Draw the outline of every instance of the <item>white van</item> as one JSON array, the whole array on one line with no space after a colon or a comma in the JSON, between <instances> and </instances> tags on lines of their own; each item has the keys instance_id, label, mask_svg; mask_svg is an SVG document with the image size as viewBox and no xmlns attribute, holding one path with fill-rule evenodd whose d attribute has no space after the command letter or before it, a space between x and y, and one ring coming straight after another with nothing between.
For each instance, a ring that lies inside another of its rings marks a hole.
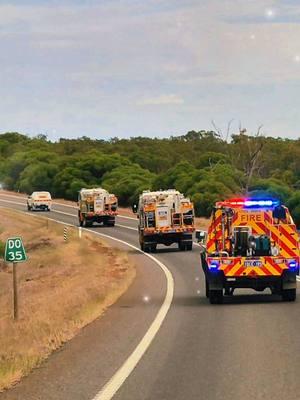
<instances>
[{"instance_id":1,"label":"white van","mask_svg":"<svg viewBox=\"0 0 300 400\"><path fill-rule=\"evenodd\" d=\"M51 209L51 204L52 200L51 195L49 192L43 191L35 191L37 192L33 192L29 197L28 195L27 203L27 207L28 211L40 210L45 211L50 211Z\"/></svg>"}]
</instances>

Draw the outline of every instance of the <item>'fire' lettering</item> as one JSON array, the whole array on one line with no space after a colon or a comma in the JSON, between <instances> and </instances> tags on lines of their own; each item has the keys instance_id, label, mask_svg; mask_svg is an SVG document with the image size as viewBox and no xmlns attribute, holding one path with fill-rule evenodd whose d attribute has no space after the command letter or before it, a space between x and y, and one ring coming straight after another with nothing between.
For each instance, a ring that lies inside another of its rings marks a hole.
<instances>
[{"instance_id":1,"label":"'fire' lettering","mask_svg":"<svg viewBox=\"0 0 300 400\"><path fill-rule=\"evenodd\" d=\"M241 215L241 222L263 222L263 219L261 214L260 213L252 214L248 213L248 214L245 213Z\"/></svg>"}]
</instances>

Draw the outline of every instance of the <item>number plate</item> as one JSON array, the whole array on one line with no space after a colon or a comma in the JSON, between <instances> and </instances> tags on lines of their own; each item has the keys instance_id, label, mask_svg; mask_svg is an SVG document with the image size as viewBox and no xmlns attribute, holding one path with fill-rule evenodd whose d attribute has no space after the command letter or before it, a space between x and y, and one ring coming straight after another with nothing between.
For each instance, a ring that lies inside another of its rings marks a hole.
<instances>
[{"instance_id":1,"label":"number plate","mask_svg":"<svg viewBox=\"0 0 300 400\"><path fill-rule=\"evenodd\" d=\"M262 266L262 262L258 260L247 260L244 262L244 266L247 267L260 267Z\"/></svg>"}]
</instances>

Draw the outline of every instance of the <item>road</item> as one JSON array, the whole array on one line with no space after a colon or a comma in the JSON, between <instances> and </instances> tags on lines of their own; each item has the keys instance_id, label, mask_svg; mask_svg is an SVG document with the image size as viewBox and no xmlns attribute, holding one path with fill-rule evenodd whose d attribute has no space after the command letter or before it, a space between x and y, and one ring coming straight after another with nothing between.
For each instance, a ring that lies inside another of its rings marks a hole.
<instances>
[{"instance_id":1,"label":"road","mask_svg":"<svg viewBox=\"0 0 300 400\"><path fill-rule=\"evenodd\" d=\"M273 400L298 400L300 396L300 380L297 375L300 364L300 300L293 303L282 303L280 298L266 293L258 295L251 291L243 290L241 294L225 300L223 305L210 305L204 295L204 282L199 259L199 251L196 246L192 252L180 252L175 248L161 248L154 256L170 270L174 280L174 295L170 309L150 346L114 396L115 400L254 400L269 398ZM132 248L128 250L137 263L137 278L129 290L104 316L87 327L75 338L48 359L41 368L36 370L13 389L0 395L0 400L89 400L109 398L96 396L105 384L130 356L149 328L165 300L167 285L165 273L150 259ZM109 235L137 246L136 221L119 217L115 228L94 228L90 230ZM66 223L77 224L76 216L62 214L76 214L76 210L69 207L55 205L50 217ZM25 210L21 200L0 195L0 205ZM110 242L125 249L124 243Z\"/></svg>"}]
</instances>

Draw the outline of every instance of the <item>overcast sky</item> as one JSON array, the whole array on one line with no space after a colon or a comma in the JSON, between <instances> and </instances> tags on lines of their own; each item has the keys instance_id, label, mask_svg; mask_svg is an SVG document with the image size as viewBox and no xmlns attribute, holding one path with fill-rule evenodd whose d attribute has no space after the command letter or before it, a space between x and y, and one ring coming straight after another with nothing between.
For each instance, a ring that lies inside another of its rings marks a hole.
<instances>
[{"instance_id":1,"label":"overcast sky","mask_svg":"<svg viewBox=\"0 0 300 400\"><path fill-rule=\"evenodd\" d=\"M239 123L253 133L262 123L266 135L300 138L300 0L84 0L0 0L0 131L17 131L30 134L45 133L50 138L88 136L99 138L138 136L165 136L183 134L190 130L212 129L211 119L224 130L229 120L234 119L233 132L238 129Z\"/></svg>"}]
</instances>

